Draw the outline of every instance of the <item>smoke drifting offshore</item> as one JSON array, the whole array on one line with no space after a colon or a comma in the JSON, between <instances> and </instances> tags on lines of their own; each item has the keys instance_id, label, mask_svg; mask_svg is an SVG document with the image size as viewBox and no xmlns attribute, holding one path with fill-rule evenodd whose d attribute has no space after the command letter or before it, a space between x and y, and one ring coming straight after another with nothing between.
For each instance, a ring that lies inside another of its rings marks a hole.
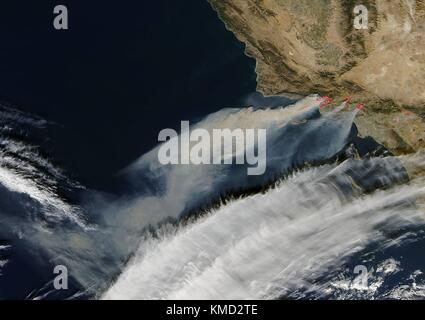
<instances>
[{"instance_id":1,"label":"smoke drifting offshore","mask_svg":"<svg viewBox=\"0 0 425 320\"><path fill-rule=\"evenodd\" d=\"M391 230L422 226L424 211L415 201L424 196L424 156L420 154L403 158L392 157L384 153L379 157L360 150L365 149L352 123L359 110L351 108L345 103L333 111L321 112L317 96L310 96L290 106L267 108L224 109L208 116L192 126L210 131L217 129L267 129L267 169L263 176L247 176L247 165L161 165L158 160L159 146L122 171L121 178L127 189L125 194L117 196L84 189L68 179L54 166L24 141L16 141L6 132L1 132L2 150L0 157L0 190L3 195L0 236L8 241L0 242L0 278L17 276L8 270L8 260L1 255L3 251L23 250L40 263L40 269L53 270L53 266L61 264L68 267L74 292L69 298L140 299L189 299L193 298L238 299L256 298L270 299L288 296L296 289L312 290L317 279L330 270L336 270L351 257L373 243L386 247L401 243L389 235ZM24 295L30 299L56 296L51 281L55 275L47 271L40 280L43 285ZM11 127L27 119L26 125L37 127L48 125L41 120L9 111L2 116ZM60 186L65 182L72 188L78 188L83 195L79 203L72 203L60 195ZM27 206L21 206L22 199L28 199ZM220 205L211 206L224 197Z\"/></svg>"}]
</instances>

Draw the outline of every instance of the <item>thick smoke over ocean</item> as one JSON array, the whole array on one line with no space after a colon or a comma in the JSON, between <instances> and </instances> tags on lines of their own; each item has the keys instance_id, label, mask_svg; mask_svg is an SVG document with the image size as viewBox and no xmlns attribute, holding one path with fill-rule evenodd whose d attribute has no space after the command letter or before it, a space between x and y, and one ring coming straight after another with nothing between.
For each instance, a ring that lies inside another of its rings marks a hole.
<instances>
[{"instance_id":1,"label":"thick smoke over ocean","mask_svg":"<svg viewBox=\"0 0 425 320\"><path fill-rule=\"evenodd\" d=\"M121 172L122 183L127 186L126 194L118 196L85 189L69 179L19 133L22 127L40 131L51 123L7 108L1 110L0 191L2 195L0 206L0 296L12 295L34 299L58 297L52 285L54 265L67 266L73 291L66 298L160 298L188 299L193 298L276 298L288 296L297 288L314 288L319 296L329 283L319 286L315 281L328 270L336 270L357 253L374 243L386 248L403 242L389 235L391 230L422 226L424 209L416 204L414 199L424 196L424 182L421 176L413 173L424 168L423 155L400 158L368 154L376 149L358 137L353 122L359 110L343 105L333 111L321 113L317 96L310 96L286 107L225 109L210 115L191 127L207 129L267 128L267 170L263 176L246 176L246 165L161 165L158 161L158 147L144 155ZM40 280L6 295L1 286L19 275L14 264L25 264L25 255L38 263ZM68 199L66 195L78 191L79 202ZM13 262L10 251L20 258Z\"/></svg>"}]
</instances>

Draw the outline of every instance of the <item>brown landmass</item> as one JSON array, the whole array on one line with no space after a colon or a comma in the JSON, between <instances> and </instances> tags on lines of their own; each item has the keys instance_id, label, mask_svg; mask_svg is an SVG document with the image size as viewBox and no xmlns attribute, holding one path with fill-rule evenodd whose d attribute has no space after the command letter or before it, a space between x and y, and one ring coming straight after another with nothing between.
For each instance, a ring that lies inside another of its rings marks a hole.
<instances>
[{"instance_id":1,"label":"brown landmass","mask_svg":"<svg viewBox=\"0 0 425 320\"><path fill-rule=\"evenodd\" d=\"M361 136L371 136L395 154L407 154L425 148L425 0L241 0L208 0L229 29L240 40L246 44L246 54L256 59L256 67L258 90L268 95L294 94L303 96L315 93L335 97L335 103L339 103L347 96L351 96L353 103L366 103L366 109L355 119ZM354 7L359 4L365 5L369 12L369 27L366 31L354 29Z\"/></svg>"}]
</instances>

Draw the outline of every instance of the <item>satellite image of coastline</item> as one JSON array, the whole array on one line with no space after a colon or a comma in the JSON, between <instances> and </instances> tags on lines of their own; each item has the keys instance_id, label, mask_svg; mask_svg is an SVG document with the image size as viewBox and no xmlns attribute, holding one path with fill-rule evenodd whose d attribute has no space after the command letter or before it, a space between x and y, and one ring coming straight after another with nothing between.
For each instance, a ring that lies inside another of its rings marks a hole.
<instances>
[{"instance_id":1,"label":"satellite image of coastline","mask_svg":"<svg viewBox=\"0 0 425 320\"><path fill-rule=\"evenodd\" d=\"M168 301L363 300L424 300L425 292L425 0L284 0L28 1L18 0L0 3L0 289L0 300L164 300ZM209 313L256 315L257 306L247 304L243 310L228 304L225 309L212 307ZM163 314L199 316L206 310L168 304Z\"/></svg>"}]
</instances>

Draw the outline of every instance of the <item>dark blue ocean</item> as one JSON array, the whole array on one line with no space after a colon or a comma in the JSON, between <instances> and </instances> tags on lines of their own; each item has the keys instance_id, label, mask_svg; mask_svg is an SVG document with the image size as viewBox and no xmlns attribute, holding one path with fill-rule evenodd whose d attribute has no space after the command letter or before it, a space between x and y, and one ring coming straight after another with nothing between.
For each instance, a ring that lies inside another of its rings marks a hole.
<instances>
[{"instance_id":1,"label":"dark blue ocean","mask_svg":"<svg viewBox=\"0 0 425 320\"><path fill-rule=\"evenodd\" d=\"M110 188L111 180L117 172L157 144L158 132L165 128L178 128L182 120L194 120L227 106L240 106L248 95L255 91L255 61L244 55L244 46L228 31L207 2L198 0L170 1L165 0L112 2L96 0L92 1L62 1L69 9L69 30L59 31L53 28L53 9L57 1L18 1L0 3L0 100L57 124L49 127L42 139L42 147L67 171L86 186L102 189Z\"/></svg>"},{"instance_id":2,"label":"dark blue ocean","mask_svg":"<svg viewBox=\"0 0 425 320\"><path fill-rule=\"evenodd\" d=\"M176 250L168 250L158 235L158 250L150 253L161 263L152 267L141 262L140 268L153 274L143 286L127 287L123 277L112 297L136 292L141 296L155 297L157 287L163 293L173 286L186 285L187 266L205 267L204 254L212 261L228 258L230 275L246 269L253 278L233 277L242 281L230 289L246 284L270 285L256 280L277 265L257 270L264 258L278 257L282 252L272 250L289 244L284 253L300 264L299 270L312 287L297 286L301 275L289 281L291 274L283 280L296 287L278 293L284 298L365 298L422 297L425 286L423 248L424 228L417 220L415 201L424 180L415 180L407 187L407 173L398 159L381 159L391 154L370 137L358 138L353 114L323 116L314 102L310 110L282 126L273 118L286 110L267 110L264 123L272 128L268 154L270 173L257 179L245 177L245 168L208 169L194 168L156 168L150 158L138 158L158 145L158 133L165 128L179 129L182 120L195 122L212 113L222 122L233 116L243 122L249 114L265 110L221 110L227 107L259 106L287 106L291 100L279 97L264 98L256 89L255 61L244 54L245 47L223 25L206 0L106 1L60 1L69 9L69 30L59 31L53 28L53 9L57 1L16 1L0 3L0 187L0 298L28 299L37 298L97 298L113 286L112 280L119 279L129 258L136 256L142 235L157 222L172 221L178 235L180 218L214 206L226 192L247 193L264 193L270 200L247 206L240 200L241 209L227 218L240 217L233 227L225 230L227 220L204 218L209 225L203 237L193 238L191 244L206 238L217 246L191 257L198 248L181 246L175 236ZM265 190L275 178L305 169L293 186L308 191L298 198L291 195L292 188L276 199ZM70 292L54 292L51 282L53 265L67 262L70 267ZM371 271L372 290L363 291L351 288L352 271L359 263ZM231 256L233 246L238 244L250 259L260 263L232 265L240 256ZM332 165L331 174L317 175L317 180L309 179L311 165ZM163 282L155 283L156 279L168 278L167 265L181 263L183 271ZM307 275L316 257L318 262L330 261L336 264ZM130 182L122 177L122 169L140 159ZM266 242L248 237L257 234L259 226ZM207 288L223 285L219 281L208 283ZM263 244L268 243L262 250L250 244ZM216 256L216 249L231 249ZM278 203L277 209L269 207L269 203ZM129 279L141 280L129 272ZM194 221L194 232L201 227ZM345 212L347 219L341 219L341 212Z\"/></svg>"}]
</instances>

